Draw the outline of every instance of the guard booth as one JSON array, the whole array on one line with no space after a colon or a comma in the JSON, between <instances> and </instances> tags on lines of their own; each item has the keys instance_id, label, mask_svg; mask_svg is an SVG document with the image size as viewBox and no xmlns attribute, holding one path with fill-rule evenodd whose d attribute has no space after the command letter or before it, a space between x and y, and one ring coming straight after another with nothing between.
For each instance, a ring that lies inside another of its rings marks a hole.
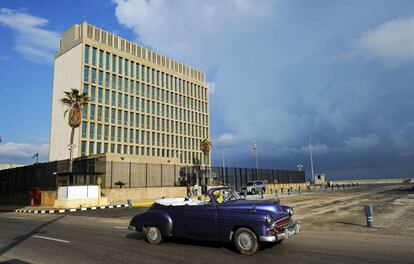
<instances>
[{"instance_id":1,"label":"guard booth","mask_svg":"<svg viewBox=\"0 0 414 264\"><path fill-rule=\"evenodd\" d=\"M101 175L104 173L94 173L65 172L61 173L57 173L57 182L56 184L58 188L58 199L55 201L54 206L56 208L73 208L82 207L101 206L108 205L107 198L101 196Z\"/></svg>"}]
</instances>

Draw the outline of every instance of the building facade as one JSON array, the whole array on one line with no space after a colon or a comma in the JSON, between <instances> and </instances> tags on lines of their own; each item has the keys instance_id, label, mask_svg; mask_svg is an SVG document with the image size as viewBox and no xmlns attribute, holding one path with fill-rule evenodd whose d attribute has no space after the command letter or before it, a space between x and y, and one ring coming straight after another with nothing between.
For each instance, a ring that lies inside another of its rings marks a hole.
<instances>
[{"instance_id":1,"label":"building facade","mask_svg":"<svg viewBox=\"0 0 414 264\"><path fill-rule=\"evenodd\" d=\"M204 73L153 51L86 23L73 26L64 33L60 43L60 48L55 57L52 104L49 161L65 159L69 157L68 147L70 135L70 128L63 116L65 108L59 101L64 95L64 91L75 88L87 93L91 100L83 109L82 125L76 131L74 157L86 156L103 153L114 154L152 163L161 163L170 162L183 165L206 164L210 158L205 159L200 147L201 139L210 138L209 119L209 105L208 88Z\"/></svg>"}]
</instances>

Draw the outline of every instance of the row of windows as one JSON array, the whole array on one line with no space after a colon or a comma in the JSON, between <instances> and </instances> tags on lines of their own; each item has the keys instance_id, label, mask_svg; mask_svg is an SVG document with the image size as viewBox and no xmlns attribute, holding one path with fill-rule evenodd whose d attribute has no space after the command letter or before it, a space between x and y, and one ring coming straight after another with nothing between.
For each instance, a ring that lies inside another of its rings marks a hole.
<instances>
[{"instance_id":1,"label":"row of windows","mask_svg":"<svg viewBox=\"0 0 414 264\"><path fill-rule=\"evenodd\" d=\"M197 161L204 163L204 155L200 152L184 151L168 149L160 148L155 148L135 146L110 143L105 143L90 141L81 141L81 156L91 155L99 153L113 153L124 154L137 155L159 157L180 158L180 162L186 164L194 163L198 163Z\"/></svg>"},{"instance_id":2,"label":"row of windows","mask_svg":"<svg viewBox=\"0 0 414 264\"><path fill-rule=\"evenodd\" d=\"M140 107L140 100L141 102L141 107L143 112L145 108L145 98L148 103L151 100L154 105L156 100L159 106L161 103L164 108L164 104L168 108L170 103L171 108L175 108L182 107L195 111L206 113L208 113L208 108L207 103L203 102L199 100L194 100L187 97L176 94L171 94L171 96L167 93L165 94L156 89L147 89L153 92L149 92L145 95L144 89L142 94L130 95L108 89L98 88L92 85L91 86L85 83L83 89L84 92L88 94L92 102L103 103L109 105L127 108L134 109L134 104L137 111ZM147 107L147 111L150 109Z\"/></svg>"},{"instance_id":3,"label":"row of windows","mask_svg":"<svg viewBox=\"0 0 414 264\"><path fill-rule=\"evenodd\" d=\"M172 70L204 82L204 74L183 64L156 53L129 41L105 31L95 27L91 25L87 25L87 36L92 39L103 43L114 48L131 54L134 56L142 58L160 66L165 67Z\"/></svg>"},{"instance_id":4,"label":"row of windows","mask_svg":"<svg viewBox=\"0 0 414 264\"><path fill-rule=\"evenodd\" d=\"M190 124L178 121L171 120L153 116L141 114L137 114L130 112L112 109L109 111L109 107L104 109L104 115L101 114L103 109L100 105L95 116L95 106L91 105L89 117L90 121L94 121L116 124L120 126L127 126L130 128L139 128L172 133L179 134L188 135L194 137L206 137L208 133L208 127L204 126L199 126L194 124ZM86 112L87 107L83 107L83 119L88 119L87 110Z\"/></svg>"},{"instance_id":5,"label":"row of windows","mask_svg":"<svg viewBox=\"0 0 414 264\"><path fill-rule=\"evenodd\" d=\"M95 66L102 70L100 70L93 68L91 73L96 77L97 71L101 80L103 80L104 70L113 72L114 73L139 80L168 89L173 89L178 92L186 94L190 96L206 100L207 96L207 89L201 86L155 69L129 60L116 55L105 52L94 47L92 49L89 45L85 45L85 64ZM106 71L107 78L109 73ZM85 67L85 72L88 72Z\"/></svg>"},{"instance_id":6,"label":"row of windows","mask_svg":"<svg viewBox=\"0 0 414 264\"><path fill-rule=\"evenodd\" d=\"M198 138L194 138L183 136L165 134L165 133L146 131L130 128L97 124L90 122L82 121L82 138L85 138L101 140L106 140L122 142L127 142L137 144L177 148L182 148L196 150L200 150L200 146L201 140Z\"/></svg>"},{"instance_id":7,"label":"row of windows","mask_svg":"<svg viewBox=\"0 0 414 264\"><path fill-rule=\"evenodd\" d=\"M147 115L145 115L145 109L142 109L141 114L141 123L140 120L140 114L138 112L124 110L101 106L102 105L89 104L83 107L83 118L86 119L108 122L109 123L121 125L121 124L139 127L140 126L144 128L146 118L147 128L149 129L150 118L152 118L152 129L155 129L155 120L157 120L157 129L161 128L164 129L164 118L169 118L166 122L167 129L169 125L168 123L170 120L172 129L174 131L174 122L190 126L208 126L208 116L201 114L180 109L176 109L167 107L165 113L163 105L154 104L153 101L152 111L147 110ZM151 102L147 101L147 105L149 106ZM160 120L160 119L162 124L160 127Z\"/></svg>"}]
</instances>

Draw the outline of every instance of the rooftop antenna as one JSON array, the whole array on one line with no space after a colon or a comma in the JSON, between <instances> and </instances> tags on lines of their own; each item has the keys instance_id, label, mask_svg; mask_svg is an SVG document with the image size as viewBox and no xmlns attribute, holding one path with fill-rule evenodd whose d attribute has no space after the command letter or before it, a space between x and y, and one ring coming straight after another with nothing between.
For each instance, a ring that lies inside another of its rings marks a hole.
<instances>
[{"instance_id":1,"label":"rooftop antenna","mask_svg":"<svg viewBox=\"0 0 414 264\"><path fill-rule=\"evenodd\" d=\"M36 157L36 163L35 164L39 163L38 162L39 152L35 154L32 156L32 159Z\"/></svg>"},{"instance_id":2,"label":"rooftop antenna","mask_svg":"<svg viewBox=\"0 0 414 264\"><path fill-rule=\"evenodd\" d=\"M87 16L83 16L83 22L86 23L87 22L86 17Z\"/></svg>"}]
</instances>

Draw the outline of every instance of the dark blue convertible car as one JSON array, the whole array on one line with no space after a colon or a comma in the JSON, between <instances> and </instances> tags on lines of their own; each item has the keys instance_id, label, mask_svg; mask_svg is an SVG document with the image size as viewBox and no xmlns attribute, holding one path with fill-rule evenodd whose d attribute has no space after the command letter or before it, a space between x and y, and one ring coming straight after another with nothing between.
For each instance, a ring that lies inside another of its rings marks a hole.
<instances>
[{"instance_id":1,"label":"dark blue convertible car","mask_svg":"<svg viewBox=\"0 0 414 264\"><path fill-rule=\"evenodd\" d=\"M209 189L208 194L200 200L189 198L167 198L158 200L145 212L138 214L130 221L129 230L143 232L148 242L152 244L157 244L161 242L163 237L178 237L202 240L229 242L233 241L236 247L240 253L248 255L254 254L257 250L260 242L276 243L300 232L300 223L292 221L293 209L287 206L282 206L277 202L244 200L238 195L234 189L227 187Z\"/></svg>"}]
</instances>

